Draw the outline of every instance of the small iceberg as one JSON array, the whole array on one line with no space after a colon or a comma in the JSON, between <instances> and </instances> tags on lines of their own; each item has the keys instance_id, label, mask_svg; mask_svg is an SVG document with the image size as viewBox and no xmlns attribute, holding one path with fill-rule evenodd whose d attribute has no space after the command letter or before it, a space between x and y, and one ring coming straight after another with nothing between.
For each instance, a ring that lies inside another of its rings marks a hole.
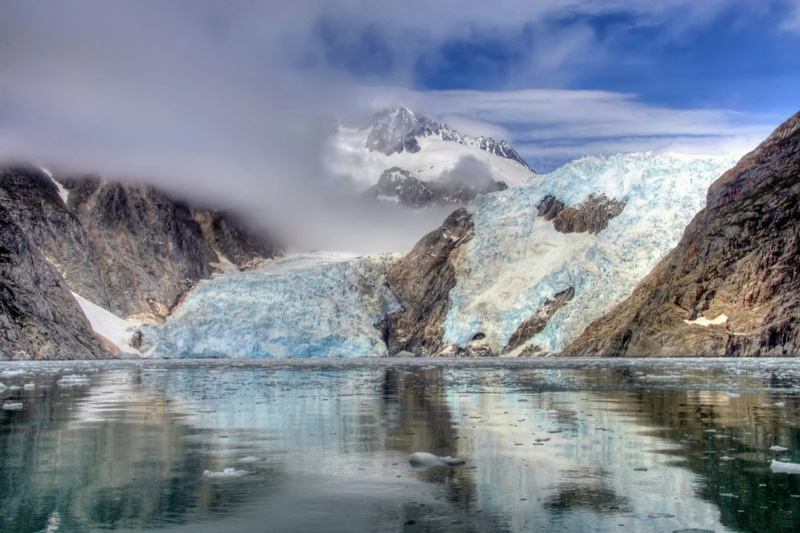
<instances>
[{"instance_id":1,"label":"small iceberg","mask_svg":"<svg viewBox=\"0 0 800 533\"><path fill-rule=\"evenodd\" d=\"M417 452L409 456L409 462L413 468L425 469L437 466L459 466L465 464L464 459L454 458L449 456L441 457L425 452Z\"/></svg>"},{"instance_id":2,"label":"small iceberg","mask_svg":"<svg viewBox=\"0 0 800 533\"><path fill-rule=\"evenodd\" d=\"M72 387L91 386L91 379L85 375L75 374L70 375L66 375L56 382L60 387Z\"/></svg>"},{"instance_id":3,"label":"small iceberg","mask_svg":"<svg viewBox=\"0 0 800 533\"><path fill-rule=\"evenodd\" d=\"M800 474L800 464L789 463L772 460L770 467L773 473L798 474Z\"/></svg>"},{"instance_id":4,"label":"small iceberg","mask_svg":"<svg viewBox=\"0 0 800 533\"><path fill-rule=\"evenodd\" d=\"M774 445L769 448L769 450L778 453L787 452L788 448L782 446L776 445Z\"/></svg>"},{"instance_id":5,"label":"small iceberg","mask_svg":"<svg viewBox=\"0 0 800 533\"><path fill-rule=\"evenodd\" d=\"M234 468L226 468L221 471L213 471L205 470L203 473L203 477L209 479L226 479L242 477L254 473L247 470L237 470Z\"/></svg>"},{"instance_id":6,"label":"small iceberg","mask_svg":"<svg viewBox=\"0 0 800 533\"><path fill-rule=\"evenodd\" d=\"M246 464L250 464L264 461L264 459L260 457L252 456L247 456L237 460L237 463Z\"/></svg>"},{"instance_id":7,"label":"small iceberg","mask_svg":"<svg viewBox=\"0 0 800 533\"><path fill-rule=\"evenodd\" d=\"M2 409L8 411L21 411L23 408L23 403L16 402L18 403L9 403L3 404Z\"/></svg>"}]
</instances>

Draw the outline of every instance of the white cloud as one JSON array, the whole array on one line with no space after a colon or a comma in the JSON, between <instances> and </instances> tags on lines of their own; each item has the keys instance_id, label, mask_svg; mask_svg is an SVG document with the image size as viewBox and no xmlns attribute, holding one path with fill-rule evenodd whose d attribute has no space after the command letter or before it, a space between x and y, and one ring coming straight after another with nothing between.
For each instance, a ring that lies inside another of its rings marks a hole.
<instances>
[{"instance_id":1,"label":"white cloud","mask_svg":"<svg viewBox=\"0 0 800 533\"><path fill-rule=\"evenodd\" d=\"M385 104L383 96L390 92L398 101L411 102L435 118L457 124L452 118L458 117L466 123L496 125L495 138L508 140L526 159L566 161L588 155L607 155L641 151L672 152L708 155L719 155L746 151L753 148L787 117L781 116L747 114L721 109L678 109L643 103L632 95L601 91L540 90L502 91L386 91L380 88L369 88L359 93L358 100L366 105L378 102ZM483 126L483 131L490 132L492 126Z\"/></svg>"}]
</instances>

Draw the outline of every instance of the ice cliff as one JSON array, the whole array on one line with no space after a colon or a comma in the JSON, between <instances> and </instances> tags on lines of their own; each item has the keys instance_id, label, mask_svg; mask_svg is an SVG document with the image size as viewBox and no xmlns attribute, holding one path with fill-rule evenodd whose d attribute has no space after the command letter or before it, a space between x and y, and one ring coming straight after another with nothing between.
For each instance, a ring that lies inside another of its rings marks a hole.
<instances>
[{"instance_id":1,"label":"ice cliff","mask_svg":"<svg viewBox=\"0 0 800 533\"><path fill-rule=\"evenodd\" d=\"M707 187L736 161L735 157L705 158L670 154L658 155L649 153L622 155L605 158L588 157L568 164L554 172L517 188L476 198L471 208L475 234L454 259L457 283L450 293L452 305L445 321L444 342L464 347L477 337L483 338L495 354L557 352L578 336L588 324L629 296L635 286L679 240L684 229L695 214L704 207ZM546 200L552 203L559 202L576 212L593 201L602 200L599 205L625 206L595 234L590 231L566 233L540 213ZM539 325L528 329L529 338L519 338L519 329L527 323ZM516 332L516 346L508 345Z\"/></svg>"},{"instance_id":2,"label":"ice cliff","mask_svg":"<svg viewBox=\"0 0 800 533\"><path fill-rule=\"evenodd\" d=\"M163 357L287 358L387 356L386 347L377 326L386 314L397 311L397 301L385 286L386 264L398 258L392 255L373 256L360 258L328 253L316 253L290 256L256 270L220 276L200 283L163 326L147 326L143 331L144 351Z\"/></svg>"}]
</instances>

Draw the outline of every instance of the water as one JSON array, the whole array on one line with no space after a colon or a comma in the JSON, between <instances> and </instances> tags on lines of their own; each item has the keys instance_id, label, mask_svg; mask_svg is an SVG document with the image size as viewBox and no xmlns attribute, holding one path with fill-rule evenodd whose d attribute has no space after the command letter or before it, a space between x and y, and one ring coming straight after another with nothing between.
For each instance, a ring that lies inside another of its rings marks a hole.
<instances>
[{"instance_id":1,"label":"water","mask_svg":"<svg viewBox=\"0 0 800 533\"><path fill-rule=\"evenodd\" d=\"M800 528L800 475L772 472L770 460L800 464L800 366L790 360L545 360L523 361L362 360L314 361L186 361L23 363L0 362L0 404L23 403L21 410L0 410L0 532L131 531L201 532L320 531L682 531L792 531ZM461 467L411 468L407 456L420 451L465 459Z\"/></svg>"}]
</instances>

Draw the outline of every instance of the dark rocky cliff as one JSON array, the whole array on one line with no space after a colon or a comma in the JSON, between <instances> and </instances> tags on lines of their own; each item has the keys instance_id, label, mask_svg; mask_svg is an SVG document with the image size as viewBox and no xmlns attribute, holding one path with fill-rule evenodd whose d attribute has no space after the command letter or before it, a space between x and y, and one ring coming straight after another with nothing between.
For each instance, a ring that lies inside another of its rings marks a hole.
<instances>
[{"instance_id":1,"label":"dark rocky cliff","mask_svg":"<svg viewBox=\"0 0 800 533\"><path fill-rule=\"evenodd\" d=\"M709 188L706 207L692 220L679 244L637 287L631 297L605 316L591 324L579 338L563 352L568 355L649 356L703 355L708 356L780 356L800 354L800 182L800 116L799 112L781 126L755 150L747 155ZM704 326L704 319L717 322Z\"/></svg>"},{"instance_id":2,"label":"dark rocky cliff","mask_svg":"<svg viewBox=\"0 0 800 533\"><path fill-rule=\"evenodd\" d=\"M163 314L175 304L179 296L199 280L209 277L212 271L210 264L217 259L199 226L192 218L189 208L168 198L151 187L104 181L96 178L65 182L70 193L69 204L89 236L93 252L110 300L109 309L121 317L143 313Z\"/></svg>"},{"instance_id":3,"label":"dark rocky cliff","mask_svg":"<svg viewBox=\"0 0 800 533\"><path fill-rule=\"evenodd\" d=\"M449 294L456 282L455 271L453 266L454 254L458 253L459 247L469 241L474 235L472 217L466 209L462 208L452 213L439 228L422 238L407 255L389 268L388 277L389 285L402 307L402 311L389 315L384 322L384 338L390 355L394 356L403 351L419 355L434 355L442 348L444 321L451 305Z\"/></svg>"},{"instance_id":4,"label":"dark rocky cliff","mask_svg":"<svg viewBox=\"0 0 800 533\"><path fill-rule=\"evenodd\" d=\"M69 210L52 179L39 169L27 165L0 169L0 201L8 210L8 214L36 247L59 271L71 289L101 306L108 307L109 301L105 286L97 266L90 239L78 218Z\"/></svg>"},{"instance_id":5,"label":"dark rocky cliff","mask_svg":"<svg viewBox=\"0 0 800 533\"><path fill-rule=\"evenodd\" d=\"M82 313L61 276L26 235L4 204L0 204L0 297L0 359L51 359L94 358L107 356Z\"/></svg>"}]
</instances>

